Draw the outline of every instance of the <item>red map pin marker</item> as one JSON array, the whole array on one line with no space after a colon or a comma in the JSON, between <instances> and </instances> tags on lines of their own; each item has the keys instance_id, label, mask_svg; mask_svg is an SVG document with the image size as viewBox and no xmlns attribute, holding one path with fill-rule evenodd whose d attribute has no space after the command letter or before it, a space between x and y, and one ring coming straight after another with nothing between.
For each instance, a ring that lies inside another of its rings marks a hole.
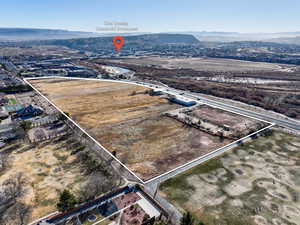
<instances>
[{"instance_id":1,"label":"red map pin marker","mask_svg":"<svg viewBox=\"0 0 300 225\"><path fill-rule=\"evenodd\" d=\"M115 47L117 51L121 51L120 50L122 47L124 43L124 41L123 37L119 36L117 36L112 39L114 40L112 40Z\"/></svg>"}]
</instances>

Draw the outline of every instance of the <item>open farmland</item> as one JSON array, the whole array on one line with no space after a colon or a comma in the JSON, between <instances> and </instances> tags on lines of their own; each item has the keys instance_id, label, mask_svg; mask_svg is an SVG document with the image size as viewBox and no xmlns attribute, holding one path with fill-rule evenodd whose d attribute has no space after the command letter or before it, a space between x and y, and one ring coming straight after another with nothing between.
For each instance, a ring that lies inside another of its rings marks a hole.
<instances>
[{"instance_id":1,"label":"open farmland","mask_svg":"<svg viewBox=\"0 0 300 225\"><path fill-rule=\"evenodd\" d=\"M262 128L265 126L265 122L258 122L257 120L219 109L211 107L207 105L201 105L195 107L191 109L183 110L182 114L186 117L190 118L190 120L196 120L201 126L200 128L207 130L208 129L217 134L218 133L222 136L237 139L241 138Z\"/></svg>"},{"instance_id":2,"label":"open farmland","mask_svg":"<svg viewBox=\"0 0 300 225\"><path fill-rule=\"evenodd\" d=\"M150 65L154 65L159 66L166 69L181 69L179 68L192 69L198 71L224 72L229 71L283 71L287 69L292 69L296 67L285 64L279 64L260 62L252 62L239 60L216 58L184 58L152 57L140 57L142 58L110 60L113 62L118 61L118 62L144 66Z\"/></svg>"},{"instance_id":3,"label":"open farmland","mask_svg":"<svg viewBox=\"0 0 300 225\"><path fill-rule=\"evenodd\" d=\"M300 85L299 66L283 64L267 63L262 63L216 58L196 58L152 57L140 57L142 58L124 59L108 59L110 60L99 59L92 61L95 65L93 68L100 65L106 65L123 67L135 72L134 78L150 82L162 83L170 87L181 90L188 90L192 92L199 93L220 98L225 98L233 100L241 106L240 102L272 111L294 118L300 118L300 109L299 105L300 99L299 89Z\"/></svg>"},{"instance_id":4,"label":"open farmland","mask_svg":"<svg viewBox=\"0 0 300 225\"><path fill-rule=\"evenodd\" d=\"M168 199L181 211L188 211L208 225L265 225L269 224L278 225L295 225L300 224L300 182L299 178L300 172L300 138L277 130L275 130L265 137L260 137L221 156L216 159L213 159L186 172L168 180L160 186L160 194Z\"/></svg>"},{"instance_id":5,"label":"open farmland","mask_svg":"<svg viewBox=\"0 0 300 225\"><path fill-rule=\"evenodd\" d=\"M97 139L102 140L103 145L112 150L117 151L117 157L131 169L145 180L149 179L192 160L200 156L208 153L230 142L228 139L220 141L220 138L194 128L188 127L181 123L171 118L157 115L146 119L142 118L122 124L117 124L98 128L96 135Z\"/></svg>"},{"instance_id":6,"label":"open farmland","mask_svg":"<svg viewBox=\"0 0 300 225\"><path fill-rule=\"evenodd\" d=\"M242 117L244 116L237 116L236 114L219 109L210 107L211 106L203 105L201 106L196 108L192 111L190 113L191 115L196 117L199 118L209 120L217 124L226 126L238 129L242 127L239 126L246 124L250 126L255 123L253 119Z\"/></svg>"},{"instance_id":7,"label":"open farmland","mask_svg":"<svg viewBox=\"0 0 300 225\"><path fill-rule=\"evenodd\" d=\"M44 94L58 107L62 110L69 113L71 117L84 129L108 150L140 177L145 181L170 170L232 142L232 140L208 133L195 128L185 123L169 117L164 113L181 108L179 106L171 103L162 96L151 96L147 88L131 84L118 82L89 80L81 79L71 79L57 78L53 79L30 80L31 84Z\"/></svg>"}]
</instances>

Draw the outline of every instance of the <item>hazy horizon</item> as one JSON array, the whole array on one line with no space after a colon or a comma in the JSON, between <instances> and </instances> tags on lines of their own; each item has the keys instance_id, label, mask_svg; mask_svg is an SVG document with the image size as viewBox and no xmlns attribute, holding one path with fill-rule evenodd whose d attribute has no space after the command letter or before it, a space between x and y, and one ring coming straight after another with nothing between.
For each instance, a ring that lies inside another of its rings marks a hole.
<instances>
[{"instance_id":1,"label":"hazy horizon","mask_svg":"<svg viewBox=\"0 0 300 225\"><path fill-rule=\"evenodd\" d=\"M104 0L77 0L73 1L69 0L47 0L43 1L33 0L28 0L23 3L19 0L10 0L1 3L0 14L0 27L7 28L28 28L51 29L61 29L73 31L96 32L96 27L103 26L103 21L115 21L128 22L130 27L137 27L139 32L150 32L154 33L169 32L199 32L203 31L212 32L266 33L293 32L300 31L300 2L296 2L292 0L288 0L284 2L277 0L272 1L268 0L263 1L255 0L238 1L238 0L219 1L215 0L208 1L188 0L184 2L177 0L167 0L163 1L155 0L150 2L146 2L135 0L127 0L120 2L115 2Z\"/></svg>"},{"instance_id":2,"label":"hazy horizon","mask_svg":"<svg viewBox=\"0 0 300 225\"><path fill-rule=\"evenodd\" d=\"M245 32L231 31L211 30L199 30L175 31L177 30L171 31L167 31L147 32L137 31L135 32L120 32L123 33L154 33L152 34L159 33L193 33L223 33L250 34L267 34L286 33L300 33L300 28L299 30L292 31L288 31L268 32ZM50 28L44 27L46 28L36 27L9 27L1 26L0 29L31 29L50 30L57 30L75 32L85 32L90 33L88 32L94 33L105 34L114 33L112 32L107 32L89 31L75 30L64 28Z\"/></svg>"}]
</instances>

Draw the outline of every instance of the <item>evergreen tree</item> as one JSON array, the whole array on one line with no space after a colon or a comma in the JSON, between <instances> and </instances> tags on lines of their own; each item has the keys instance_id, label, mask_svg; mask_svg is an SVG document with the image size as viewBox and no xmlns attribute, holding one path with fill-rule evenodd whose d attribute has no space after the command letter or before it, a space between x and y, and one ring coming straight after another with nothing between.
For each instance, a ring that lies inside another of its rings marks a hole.
<instances>
[{"instance_id":1,"label":"evergreen tree","mask_svg":"<svg viewBox=\"0 0 300 225\"><path fill-rule=\"evenodd\" d=\"M184 213L182 219L181 217L180 225L194 225L195 220L191 214L189 213L191 212L186 212L188 213Z\"/></svg>"},{"instance_id":2,"label":"evergreen tree","mask_svg":"<svg viewBox=\"0 0 300 225\"><path fill-rule=\"evenodd\" d=\"M70 191L65 189L60 195L59 202L57 204L57 209L62 212L65 212L70 210L74 208L77 202L76 198Z\"/></svg>"},{"instance_id":3,"label":"evergreen tree","mask_svg":"<svg viewBox=\"0 0 300 225\"><path fill-rule=\"evenodd\" d=\"M184 213L182 219L181 217L180 225L204 225L204 223L202 223L202 222L195 219L190 213L191 212L186 212L188 213Z\"/></svg>"}]
</instances>

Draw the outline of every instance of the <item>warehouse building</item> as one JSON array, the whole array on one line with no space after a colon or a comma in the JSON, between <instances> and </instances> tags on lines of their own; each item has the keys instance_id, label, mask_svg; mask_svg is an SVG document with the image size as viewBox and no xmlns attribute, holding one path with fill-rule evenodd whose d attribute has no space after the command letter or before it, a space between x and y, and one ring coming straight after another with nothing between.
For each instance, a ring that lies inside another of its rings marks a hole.
<instances>
[{"instance_id":1,"label":"warehouse building","mask_svg":"<svg viewBox=\"0 0 300 225\"><path fill-rule=\"evenodd\" d=\"M168 99L170 100L170 101L177 104L187 107L189 107L193 106L197 104L195 101L183 98L173 97Z\"/></svg>"}]
</instances>

